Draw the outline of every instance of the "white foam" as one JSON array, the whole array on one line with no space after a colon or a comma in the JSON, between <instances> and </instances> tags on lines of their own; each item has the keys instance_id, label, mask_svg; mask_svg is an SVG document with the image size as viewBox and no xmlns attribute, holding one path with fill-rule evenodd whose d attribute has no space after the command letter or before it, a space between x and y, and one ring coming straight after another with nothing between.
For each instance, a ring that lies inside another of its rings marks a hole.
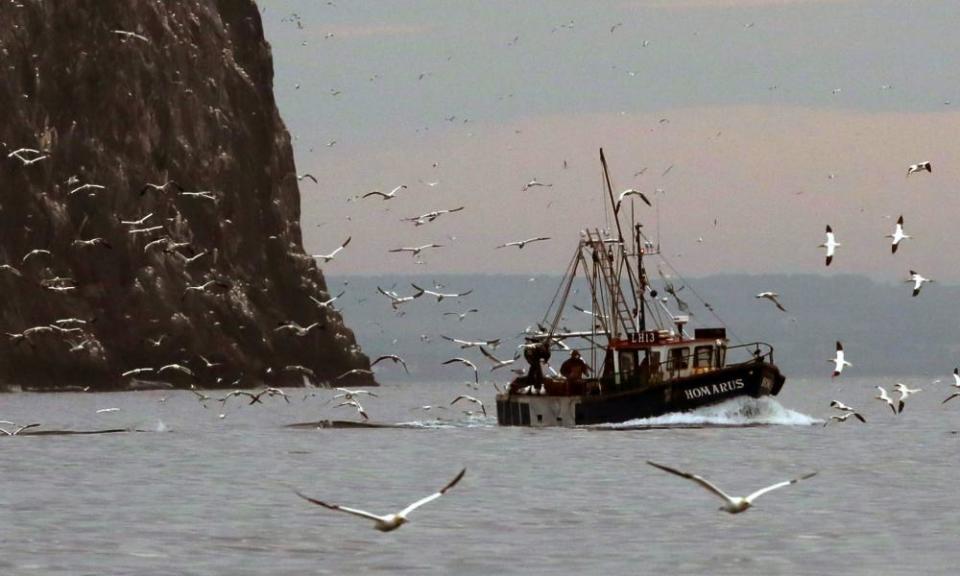
<instances>
[{"instance_id":1,"label":"white foam","mask_svg":"<svg viewBox=\"0 0 960 576\"><path fill-rule=\"evenodd\" d=\"M813 417L784 407L774 398L766 396L757 399L750 397L740 397L731 399L719 404L703 407L692 411L671 413L651 418L636 419L617 424L605 425L613 428L645 426L679 426L702 425L735 426L763 425L808 426L822 421Z\"/></svg>"}]
</instances>

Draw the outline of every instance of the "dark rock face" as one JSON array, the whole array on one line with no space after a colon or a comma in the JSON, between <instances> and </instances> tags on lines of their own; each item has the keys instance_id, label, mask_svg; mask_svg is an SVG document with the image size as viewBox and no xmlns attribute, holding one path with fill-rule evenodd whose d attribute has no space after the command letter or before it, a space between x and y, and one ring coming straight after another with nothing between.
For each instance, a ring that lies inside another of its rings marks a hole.
<instances>
[{"instance_id":1,"label":"dark rock face","mask_svg":"<svg viewBox=\"0 0 960 576\"><path fill-rule=\"evenodd\" d=\"M324 278L302 247L298 185L289 135L279 116L272 93L273 67L257 8L252 0L200 0L192 2L160 2L152 0L10 0L0 3L0 59L4 80L0 84L0 263L13 267L0 269L0 331L16 334L66 318L79 318L87 323L67 323L0 338L0 379L43 389L79 385L105 390L126 385L120 374L128 369L177 363L188 367L196 377L170 369L159 378L178 385L231 386L242 375L241 383L301 384L300 365L314 372L317 380L330 380L349 369L370 367L338 313L311 302L328 298ZM303 336L276 327L284 321L319 325ZM352 384L374 383L367 373L339 381ZM161 189L144 189L145 183L170 183ZM90 246L75 241L103 238ZM142 224L122 224L150 215ZM213 280L204 290L186 290ZM22 147L36 150L9 155ZM200 356L221 366L208 367ZM34 249L48 250L25 258Z\"/></svg>"}]
</instances>

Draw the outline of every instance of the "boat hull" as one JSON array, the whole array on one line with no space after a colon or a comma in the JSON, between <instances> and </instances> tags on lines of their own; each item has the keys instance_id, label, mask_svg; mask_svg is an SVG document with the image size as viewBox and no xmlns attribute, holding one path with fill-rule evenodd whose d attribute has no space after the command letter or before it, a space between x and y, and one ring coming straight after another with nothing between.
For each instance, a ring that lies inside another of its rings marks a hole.
<instances>
[{"instance_id":1,"label":"boat hull","mask_svg":"<svg viewBox=\"0 0 960 576\"><path fill-rule=\"evenodd\" d=\"M646 387L619 391L612 385L606 390L588 386L576 393L557 392L558 387L545 386L542 393L525 393L517 391L519 387L511 386L511 391L497 396L498 424L508 426L569 426L618 423L640 418L649 418L668 413L688 411L743 396L758 398L762 396L778 394L786 379L774 364L760 361L741 364L673 380Z\"/></svg>"}]
</instances>

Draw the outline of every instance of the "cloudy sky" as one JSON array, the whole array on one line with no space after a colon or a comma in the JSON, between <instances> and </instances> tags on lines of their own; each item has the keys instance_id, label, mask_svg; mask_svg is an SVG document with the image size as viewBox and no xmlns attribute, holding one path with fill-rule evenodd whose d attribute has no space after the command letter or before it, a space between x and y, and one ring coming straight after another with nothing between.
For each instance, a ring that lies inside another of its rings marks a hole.
<instances>
[{"instance_id":1,"label":"cloudy sky","mask_svg":"<svg viewBox=\"0 0 960 576\"><path fill-rule=\"evenodd\" d=\"M957 218L960 145L960 3L953 1L818 0L428 1L273 0L261 3L268 40L273 44L279 108L293 136L298 170L315 174L321 183L301 182L304 238L308 251L328 252L352 235L352 244L323 269L328 274L491 272L496 273L562 273L583 228L608 226L597 150L604 146L616 190L633 187L652 195L656 208L635 207L650 237L660 237L664 252L688 277L722 273L861 273L890 283L907 278L909 268L945 282L959 282ZM886 238L900 213L912 238L893 256ZM824 225L831 224L842 244L830 269L824 267ZM461 206L465 209L418 228L400 218ZM431 243L445 247L424 253L423 264L388 249ZM392 201L354 198L372 190L388 191L401 183L409 186ZM501 243L543 234L552 240L518 249L494 249ZM905 177L908 164L931 160L934 172ZM533 178L553 186L521 190Z\"/></svg>"}]
</instances>

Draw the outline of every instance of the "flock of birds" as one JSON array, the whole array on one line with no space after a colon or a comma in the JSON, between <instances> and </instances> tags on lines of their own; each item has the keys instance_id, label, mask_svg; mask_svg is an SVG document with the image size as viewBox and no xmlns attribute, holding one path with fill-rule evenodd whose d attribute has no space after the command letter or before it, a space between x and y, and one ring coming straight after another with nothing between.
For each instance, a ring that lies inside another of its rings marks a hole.
<instances>
[{"instance_id":1,"label":"flock of birds","mask_svg":"<svg viewBox=\"0 0 960 576\"><path fill-rule=\"evenodd\" d=\"M893 388L900 395L896 402L890 396L886 389L881 386L876 386L878 393L875 399L887 404L895 415L903 411L907 398L923 390L919 388L912 389L898 381ZM837 400L833 400L829 405L839 413L831 415L824 425L832 421L844 422L853 417L865 424L865 419L861 413ZM825 265L830 266L841 243L837 242L832 226L826 225L826 240L818 246L825 249ZM851 367L852 363L847 360L842 342L837 341L835 356L830 361L833 365L832 378L840 377L845 367ZM896 254L901 241L913 238L904 232L904 218L902 214L898 218L893 232L884 236L891 239L891 253ZM909 278L904 282L913 284L912 296L917 297L925 283L934 282L913 270L909 270ZM758 299L765 299L771 302L781 311L787 311L779 299L779 294L771 291L763 291L754 296ZM908 166L906 176L923 172L932 173L932 164L928 160ZM960 389L960 370L955 368L953 374L954 379L953 387ZM945 403L960 394L956 392L946 398L942 403Z\"/></svg>"},{"instance_id":2,"label":"flock of birds","mask_svg":"<svg viewBox=\"0 0 960 576\"><path fill-rule=\"evenodd\" d=\"M384 532L395 530L409 522L409 515L419 508L440 498L460 483L467 472L465 467L439 490L415 501L397 512L382 515L317 499L295 491L299 497L312 504L372 521L375 529ZM758 498L773 491L813 477L815 472L767 486L743 497L731 496L703 477L648 460L647 465L697 484L724 502L720 509L731 514L741 513L752 507ZM262 404L265 399L278 398L290 403L288 392L269 386L258 390L235 389L218 398L196 385L190 385L190 391L204 408L217 401L223 409L231 399L245 400L248 405ZM29 343L31 338L42 333L69 335L82 332L86 319L64 318L47 325L34 326L17 333L7 334L14 343ZM393 309L399 311L406 304L422 297L434 297L437 302L467 296L472 292L451 293L414 285L412 294L404 295L378 286L378 292L389 299ZM370 417L359 398L378 398L374 391L337 387L328 401L336 408L353 409L364 421ZM520 355L503 361L488 350L497 348L501 339L474 341L441 336L462 348L477 348L483 357L492 363L491 370L511 366ZM124 379L148 375L161 376L174 373L195 377L195 371L183 363L170 363L158 367L148 366L129 369L121 374ZM887 404L895 415L902 413L909 397L922 391L897 382L895 389L900 397L894 402L883 387L878 386L876 399ZM182 197L203 201L218 201L213 192L185 190L174 181L161 184L146 183L140 193L164 192L173 186ZM149 226L152 214L131 220L117 219L133 235L147 235L162 231L162 226ZM426 225L445 215L463 211L465 206L440 209L401 219L417 226ZM21 148L7 154L7 158L30 166L49 158L37 149ZM277 326L275 332L300 337L306 336L319 327L318 322L302 325L295 321L286 321ZM835 399L829 406L838 412L827 421L846 422L850 417L867 422L859 411ZM825 248L825 265L830 267L840 246L831 225L826 225L826 240L818 247ZM162 236L145 243L144 252L157 248L172 252L189 246ZM913 238L904 231L904 219L901 214L892 233L884 237L891 239L891 251L894 255L903 241ZM408 186L403 183L386 192L374 190L361 195L360 199L378 198L384 201L396 200ZM425 250L444 248L440 243L392 248L390 253L408 253L418 261ZM193 293L203 293L216 287L229 288L228 284L211 279L199 284L185 286L182 299ZM111 248L110 242L101 237L75 239L72 246L79 249ZM457 356L444 361L442 365L459 365L471 370L475 386L479 384L479 367L468 358ZM495 249L516 247L520 251L529 245L550 240L546 235L499 243ZM614 209L617 213L626 199L636 197L650 207L651 202L644 193L631 188L619 192ZM353 236L349 236L330 253L310 255L322 263L333 262L349 245ZM851 363L846 359L842 343L837 340L833 376L838 377ZM67 195L94 194L105 188L96 184L75 182ZM11 429L0 428L6 436L15 436L42 425L38 423L18 425L8 421L0 421ZM918 296L924 284L934 281L911 269L908 282L913 284L913 297ZM390 362L408 371L407 362L397 354L385 354L371 361L371 368L382 362ZM486 409L481 400L468 394L459 394L448 404L473 403L485 417ZM22 266L36 258L50 258L50 251L35 248L21 258ZM777 292L765 291L755 297L768 300L780 310L786 312ZM908 167L907 175L933 171L930 162L922 162ZM953 369L955 391L943 400L944 404L960 395L960 369ZM330 308L344 292L323 300L312 298L319 309ZM76 289L71 283L62 281L43 286L49 290L66 291ZM287 365L283 370L314 378L308 367ZM148 38L133 32L114 30L114 34L130 39L149 42ZM553 186L533 178L522 187L522 191ZM471 308L463 312L443 312L460 320L479 310ZM8 263L0 265L0 271L22 276L19 269ZM205 256L206 251L183 257L185 266ZM372 374L370 370L352 369L334 379L339 380L353 374ZM200 356L204 366L211 368L218 364ZM84 349L86 342L71 342L71 347ZM447 407L426 405L419 408L426 411ZM317 181L313 175L305 174L296 178ZM103 408L98 413L113 412L118 408ZM619 24L609 29L612 34Z\"/></svg>"}]
</instances>

